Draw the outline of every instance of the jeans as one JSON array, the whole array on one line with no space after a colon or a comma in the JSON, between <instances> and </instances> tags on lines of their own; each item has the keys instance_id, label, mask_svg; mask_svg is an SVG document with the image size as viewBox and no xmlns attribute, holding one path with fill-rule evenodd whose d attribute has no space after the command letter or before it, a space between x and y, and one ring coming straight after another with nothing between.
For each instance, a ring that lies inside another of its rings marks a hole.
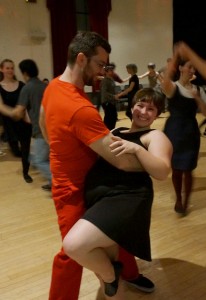
<instances>
[{"instance_id":1,"label":"jeans","mask_svg":"<svg viewBox=\"0 0 206 300\"><path fill-rule=\"evenodd\" d=\"M51 175L49 159L49 146L43 138L34 138L33 144L32 147L31 164L41 172L44 178L45 177L48 181L50 185L51 183Z\"/></svg>"}]
</instances>

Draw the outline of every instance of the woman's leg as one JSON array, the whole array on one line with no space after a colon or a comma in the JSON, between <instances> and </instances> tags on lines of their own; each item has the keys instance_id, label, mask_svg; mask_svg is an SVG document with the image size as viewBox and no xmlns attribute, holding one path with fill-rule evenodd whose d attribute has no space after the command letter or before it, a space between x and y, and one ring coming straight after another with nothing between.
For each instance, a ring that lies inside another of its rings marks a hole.
<instances>
[{"instance_id":1,"label":"woman's leg","mask_svg":"<svg viewBox=\"0 0 206 300\"><path fill-rule=\"evenodd\" d=\"M172 180L174 188L176 195L176 199L175 208L174 208L177 213L183 213L184 211L182 203L182 185L183 175L183 171L179 170L174 170L173 168L172 175Z\"/></svg>"},{"instance_id":2,"label":"woman's leg","mask_svg":"<svg viewBox=\"0 0 206 300\"><path fill-rule=\"evenodd\" d=\"M117 287L118 289L114 295L115 296L108 296L105 291L107 290L108 293L108 289L105 286L105 282L96 274L98 279L99 279L101 289L104 296L104 300L126 300L125 297L125 289L123 280L120 279L122 278L119 278L112 283L118 286ZM113 288L112 284L109 284L109 292L111 287Z\"/></svg>"},{"instance_id":3,"label":"woman's leg","mask_svg":"<svg viewBox=\"0 0 206 300\"><path fill-rule=\"evenodd\" d=\"M191 171L188 171L184 172L184 180L185 196L184 202L183 204L184 212L186 212L188 207L189 201L189 199L191 194L193 183L193 178L192 173Z\"/></svg>"},{"instance_id":4,"label":"woman's leg","mask_svg":"<svg viewBox=\"0 0 206 300\"><path fill-rule=\"evenodd\" d=\"M118 256L118 245L93 224L84 219L80 219L72 228L65 237L63 241L63 247L66 254L81 265L89 269L95 273L101 281L101 280L105 283L114 283L116 278L113 264ZM114 297L109 297L109 299L123 299L121 293L118 291Z\"/></svg>"},{"instance_id":5,"label":"woman's leg","mask_svg":"<svg viewBox=\"0 0 206 300\"><path fill-rule=\"evenodd\" d=\"M110 261L116 261L118 254L118 245L93 224L84 219L80 219L72 228L65 237L63 241L63 247L66 254L76 261L81 265L93 271L94 273L99 274L102 279L106 282L112 282L114 279L114 269Z\"/></svg>"}]
</instances>

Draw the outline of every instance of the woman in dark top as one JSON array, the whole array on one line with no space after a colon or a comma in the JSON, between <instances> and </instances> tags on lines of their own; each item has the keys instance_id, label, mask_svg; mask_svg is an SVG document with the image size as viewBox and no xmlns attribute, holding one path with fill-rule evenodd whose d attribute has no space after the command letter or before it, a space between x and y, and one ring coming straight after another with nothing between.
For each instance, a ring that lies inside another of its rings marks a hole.
<instances>
[{"instance_id":1,"label":"woman in dark top","mask_svg":"<svg viewBox=\"0 0 206 300\"><path fill-rule=\"evenodd\" d=\"M29 164L29 158L32 128L30 123L23 120L17 121L11 119L10 117L2 116L4 129L5 134L9 145L13 154L18 157L22 157L23 176L26 182L28 183L32 182L32 178L28 174L30 162ZM0 83L0 92L1 100L5 104L11 107L15 107L18 103L18 98L21 90L24 85L25 84L21 81L16 80L14 72L14 65L13 61L9 59L6 59L1 62L0 67L1 72L2 76Z\"/></svg>"},{"instance_id":2,"label":"woman in dark top","mask_svg":"<svg viewBox=\"0 0 206 300\"><path fill-rule=\"evenodd\" d=\"M200 145L200 134L196 117L197 109L198 109L206 116L206 96L204 90L192 84L191 81L195 73L195 69L190 61L183 60L177 61L173 60L170 64L162 82L161 86L168 100L168 110L170 115L166 122L164 131L172 143L174 150L172 158L172 180L176 196L176 200L174 208L177 213L185 214L187 211L189 200L191 194L193 182L193 176L192 172L197 166L198 157ZM174 69L177 65L178 80L174 82L170 79L174 74Z\"/></svg>"},{"instance_id":3,"label":"woman in dark top","mask_svg":"<svg viewBox=\"0 0 206 300\"><path fill-rule=\"evenodd\" d=\"M122 97L127 95L128 97L128 104L126 112L126 115L132 120L131 108L132 106L132 101L134 97L134 96L139 89L139 79L137 75L137 70L138 72L137 66L134 64L129 64L125 66L129 75L130 74L131 76L129 80L129 87L123 91L116 95L116 99L120 99Z\"/></svg>"},{"instance_id":4,"label":"woman in dark top","mask_svg":"<svg viewBox=\"0 0 206 300\"><path fill-rule=\"evenodd\" d=\"M85 267L95 272L100 279L104 282L104 289L105 295L111 297L117 293L117 299L121 299L122 290L118 290L118 277L121 270L121 265L116 261L118 254L118 244L134 255L149 261L151 260L149 231L151 214L151 207L153 199L153 190L152 181L150 175L155 178L161 180L166 178L170 170L170 160L172 152L172 147L167 137L161 131L149 129L152 123L160 113L164 105L164 100L159 93L150 88L140 90L134 100L132 108L132 113L133 119L131 128L119 128L114 130L114 142L110 146L113 153L118 156L125 153L136 155L139 161L139 172L126 172L113 167L101 158L97 162L91 170L86 180L86 191L85 195L87 210L84 216L77 222L64 239L63 244L65 252L80 264Z\"/></svg>"}]
</instances>

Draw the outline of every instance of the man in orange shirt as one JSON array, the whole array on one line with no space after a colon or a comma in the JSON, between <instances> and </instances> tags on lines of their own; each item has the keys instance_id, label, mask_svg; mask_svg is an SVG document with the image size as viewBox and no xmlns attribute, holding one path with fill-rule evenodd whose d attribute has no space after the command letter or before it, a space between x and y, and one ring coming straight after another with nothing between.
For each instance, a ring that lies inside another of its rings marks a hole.
<instances>
[{"instance_id":1,"label":"man in orange shirt","mask_svg":"<svg viewBox=\"0 0 206 300\"><path fill-rule=\"evenodd\" d=\"M94 77L98 74L103 72L103 69L107 62L111 48L107 41L97 34L92 32L79 32L71 43L68 50L68 64L63 74L50 82L45 92L42 104L40 116L40 125L43 134L50 146L50 164L52 175L52 193L58 217L58 221L61 233L63 239L67 233L83 214L85 210L84 203L84 183L86 175L96 160L98 154L110 163L119 169L132 171L139 167L135 156L127 154L120 158L113 155L110 150L109 146L112 141L112 135L103 122L98 112L94 106L89 100L83 90L85 85L92 85ZM82 273L82 267L70 258L62 250L54 257L52 280L49 300L77 300L79 291ZM150 292L154 290L154 285L150 280L139 274L134 257L121 248L120 251L120 259L124 264L124 268L122 276L125 280L135 279L134 283L136 287L145 291Z\"/></svg>"}]
</instances>

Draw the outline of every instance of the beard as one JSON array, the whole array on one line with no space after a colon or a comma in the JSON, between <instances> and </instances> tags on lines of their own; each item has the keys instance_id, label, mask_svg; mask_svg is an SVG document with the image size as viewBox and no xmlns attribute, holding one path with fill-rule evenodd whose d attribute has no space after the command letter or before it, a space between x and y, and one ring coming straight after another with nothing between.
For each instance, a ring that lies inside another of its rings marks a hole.
<instances>
[{"instance_id":1,"label":"beard","mask_svg":"<svg viewBox=\"0 0 206 300\"><path fill-rule=\"evenodd\" d=\"M94 78L95 76L92 71L89 65L87 63L87 66L83 69L82 74L83 81L85 85L89 86L93 86L94 82Z\"/></svg>"}]
</instances>

